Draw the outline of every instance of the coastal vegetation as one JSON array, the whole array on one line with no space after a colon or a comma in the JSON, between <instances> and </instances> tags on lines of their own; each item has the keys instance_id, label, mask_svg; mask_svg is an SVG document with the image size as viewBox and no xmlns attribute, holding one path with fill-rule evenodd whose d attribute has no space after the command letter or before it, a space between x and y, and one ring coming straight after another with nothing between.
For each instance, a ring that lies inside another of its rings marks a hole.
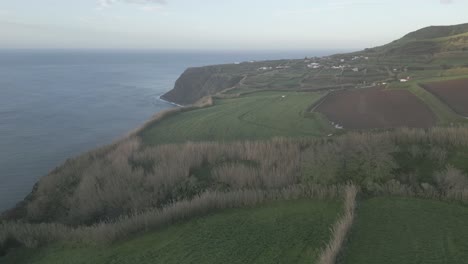
<instances>
[{"instance_id":1,"label":"coastal vegetation","mask_svg":"<svg viewBox=\"0 0 468 264\"><path fill-rule=\"evenodd\" d=\"M341 186L352 183L361 188L364 193L376 195L390 193L416 195L464 202L468 197L465 178L468 171L464 160L459 158L468 152L468 133L466 128L435 128L430 130L402 129L392 132L370 133L350 133L331 139L276 139L265 141L252 141L225 143L191 143L142 147L138 139L127 139L113 146L88 153L69 161L63 166L41 180L34 191L22 206L5 214L2 235L3 243L8 244L11 239L26 246L32 247L58 240L95 241L113 241L152 227L157 227L175 220L221 208L238 207L257 204L263 201L291 197L320 198L341 196ZM30 223L11 222L17 218ZM71 234L79 239L72 239L64 234Z\"/></svg>"},{"instance_id":2,"label":"coastal vegetation","mask_svg":"<svg viewBox=\"0 0 468 264\"><path fill-rule=\"evenodd\" d=\"M70 159L41 179L24 201L0 216L0 263L59 263L66 260L70 263L135 262L148 263L157 258L163 263L264 262L367 263L463 263L466 231L461 224L467 218L468 186L468 120L463 116L467 75L466 64L460 57L468 58L466 38L467 25L448 28L433 27L414 32L390 44L354 53L324 57L221 65L188 69L178 81L175 88L162 98L186 105L160 113L122 140Z\"/></svg>"},{"instance_id":3,"label":"coastal vegetation","mask_svg":"<svg viewBox=\"0 0 468 264\"><path fill-rule=\"evenodd\" d=\"M132 236L127 240L115 243L109 246L104 245L88 246L66 246L59 244L55 244L40 250L36 249L16 249L4 259L0 259L0 263L45 263L50 264L57 263L108 263L118 259L119 263L155 263L155 259L159 263L251 263L258 262L267 263L280 262L308 263L316 261L321 252L323 241L327 241L330 236L329 226L333 224L341 210L341 203L337 200L317 200L301 199L292 201L278 201L248 208L230 209L222 210L215 214L211 214L172 224L166 228L147 232L139 236Z\"/></svg>"}]
</instances>

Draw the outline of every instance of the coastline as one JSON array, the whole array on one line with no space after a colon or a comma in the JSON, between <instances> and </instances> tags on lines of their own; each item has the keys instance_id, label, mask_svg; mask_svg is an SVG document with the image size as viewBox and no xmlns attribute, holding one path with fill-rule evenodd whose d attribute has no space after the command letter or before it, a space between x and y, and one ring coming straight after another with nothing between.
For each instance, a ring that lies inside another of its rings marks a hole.
<instances>
[{"instance_id":1,"label":"coastline","mask_svg":"<svg viewBox=\"0 0 468 264\"><path fill-rule=\"evenodd\" d=\"M158 98L158 100L165 102L178 107L185 107L182 105L178 104L174 102L169 101L162 98L163 95L159 95Z\"/></svg>"}]
</instances>

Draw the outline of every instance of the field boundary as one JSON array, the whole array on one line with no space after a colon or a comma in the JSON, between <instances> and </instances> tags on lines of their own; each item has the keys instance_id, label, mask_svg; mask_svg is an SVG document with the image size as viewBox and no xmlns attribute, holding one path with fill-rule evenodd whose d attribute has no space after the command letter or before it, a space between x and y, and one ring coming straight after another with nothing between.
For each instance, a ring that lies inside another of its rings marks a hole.
<instances>
[{"instance_id":1,"label":"field boundary","mask_svg":"<svg viewBox=\"0 0 468 264\"><path fill-rule=\"evenodd\" d=\"M196 103L189 106L185 106L173 108L156 113L155 115L138 128L132 131L126 136L123 137L123 139L130 138L134 136L139 136L147 129L157 124L167 118L177 114L189 111L210 107L214 105L214 101L212 96L208 96L202 98Z\"/></svg>"},{"instance_id":2,"label":"field boundary","mask_svg":"<svg viewBox=\"0 0 468 264\"><path fill-rule=\"evenodd\" d=\"M318 104L312 107L312 109L325 115L327 119L334 122L347 129L353 130L372 129L387 129L405 126L421 128L428 128L437 124L437 118L431 109L420 99L408 90L387 90L377 86L372 87L341 91L332 93Z\"/></svg>"},{"instance_id":3,"label":"field boundary","mask_svg":"<svg viewBox=\"0 0 468 264\"><path fill-rule=\"evenodd\" d=\"M451 104L446 103L445 100L438 95L428 90L427 86L423 85L425 84L420 84L421 87L425 90L430 93L440 101L446 105L449 108L456 114L463 118L468 119L468 116L465 116L457 112L454 108L449 105Z\"/></svg>"},{"instance_id":4,"label":"field boundary","mask_svg":"<svg viewBox=\"0 0 468 264\"><path fill-rule=\"evenodd\" d=\"M332 237L328 244L326 245L319 258L318 264L334 264L338 255L340 252L351 227L354 219L356 203L356 197L358 192L358 188L354 185L346 186L344 193L344 213L340 219L336 222L332 228Z\"/></svg>"},{"instance_id":5,"label":"field boundary","mask_svg":"<svg viewBox=\"0 0 468 264\"><path fill-rule=\"evenodd\" d=\"M468 119L468 116L466 116L460 113L453 107L447 102L446 101L446 100L436 93L435 92L431 92L429 88L427 83L422 83L420 84L419 84L425 91L431 94L435 97L442 103L444 104L450 109L457 115L463 118Z\"/></svg>"},{"instance_id":6,"label":"field boundary","mask_svg":"<svg viewBox=\"0 0 468 264\"><path fill-rule=\"evenodd\" d=\"M322 104L326 101L326 99L337 92L336 90L329 92L320 99L309 106L305 111L306 112L315 112L316 109Z\"/></svg>"},{"instance_id":7,"label":"field boundary","mask_svg":"<svg viewBox=\"0 0 468 264\"><path fill-rule=\"evenodd\" d=\"M421 100L433 111L437 118L437 123L441 125L447 125L451 123L457 123L455 122L465 121L455 112L438 98L424 88L423 87L424 83L414 83L409 87L409 91L413 93L415 96Z\"/></svg>"},{"instance_id":8,"label":"field boundary","mask_svg":"<svg viewBox=\"0 0 468 264\"><path fill-rule=\"evenodd\" d=\"M111 243L125 238L131 235L150 230L155 230L176 222L202 216L225 209L234 208L249 208L262 205L268 202L297 200L303 198L324 200L337 198L343 195L349 187L344 185L325 186L317 185L293 185L279 189L267 190L243 189L229 192L213 191L204 192L192 199L182 200L160 209L152 209L144 212L123 216L115 221L106 221L89 226L80 226L74 227L63 224L47 223L40 224L16 222L0 222L0 249L5 251L9 249L2 247L11 239L28 248L35 248L57 242L77 243L84 245L95 245Z\"/></svg>"}]
</instances>

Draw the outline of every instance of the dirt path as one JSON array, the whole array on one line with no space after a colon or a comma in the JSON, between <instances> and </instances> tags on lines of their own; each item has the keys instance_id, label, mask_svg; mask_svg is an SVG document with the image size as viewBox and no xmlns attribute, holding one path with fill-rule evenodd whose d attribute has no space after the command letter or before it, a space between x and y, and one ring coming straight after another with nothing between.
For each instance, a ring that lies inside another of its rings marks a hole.
<instances>
[{"instance_id":1,"label":"dirt path","mask_svg":"<svg viewBox=\"0 0 468 264\"><path fill-rule=\"evenodd\" d=\"M244 85L244 81L246 80L248 76L246 75L243 76L243 77L238 83L231 87L225 89L217 93L218 94L222 94L228 92L237 88Z\"/></svg>"}]
</instances>

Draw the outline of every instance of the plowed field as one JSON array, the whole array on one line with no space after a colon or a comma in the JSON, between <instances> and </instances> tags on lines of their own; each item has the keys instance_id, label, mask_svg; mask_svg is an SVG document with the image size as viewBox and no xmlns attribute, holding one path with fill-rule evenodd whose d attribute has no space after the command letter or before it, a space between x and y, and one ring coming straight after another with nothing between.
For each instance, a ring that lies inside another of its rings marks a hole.
<instances>
[{"instance_id":1,"label":"plowed field","mask_svg":"<svg viewBox=\"0 0 468 264\"><path fill-rule=\"evenodd\" d=\"M317 107L316 111L323 113L329 120L342 126L346 129L361 129L384 128L406 127L421 128L426 128L436 125L436 120L435 116L428 106L427 106L414 95L410 92L406 90L385 90L379 87L342 91L329 95L322 104Z\"/></svg>"},{"instance_id":2,"label":"plowed field","mask_svg":"<svg viewBox=\"0 0 468 264\"><path fill-rule=\"evenodd\" d=\"M431 83L423 85L424 88L436 96L445 103L453 110L457 113L463 116L468 117L468 79L462 79L460 80L452 80L440 82Z\"/></svg>"}]
</instances>

